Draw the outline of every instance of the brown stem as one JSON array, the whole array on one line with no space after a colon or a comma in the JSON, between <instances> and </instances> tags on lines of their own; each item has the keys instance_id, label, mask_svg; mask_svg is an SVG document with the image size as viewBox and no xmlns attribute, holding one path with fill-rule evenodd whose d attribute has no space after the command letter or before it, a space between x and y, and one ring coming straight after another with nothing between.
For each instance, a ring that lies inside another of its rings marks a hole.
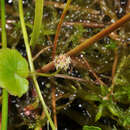
<instances>
[{"instance_id":1,"label":"brown stem","mask_svg":"<svg viewBox=\"0 0 130 130\"><path fill-rule=\"evenodd\" d=\"M118 76L115 76L116 72L117 65L118 59L118 50L116 49L115 48L114 53L115 55L113 64L112 69L112 82L111 89L110 93L106 96L108 100L110 95L111 96L113 94L115 82L115 77L116 77Z\"/></svg>"},{"instance_id":2,"label":"brown stem","mask_svg":"<svg viewBox=\"0 0 130 130\"><path fill-rule=\"evenodd\" d=\"M114 86L114 78L116 70L118 59L118 52L116 48L114 51L114 53L115 55L112 69L112 83Z\"/></svg>"},{"instance_id":3,"label":"brown stem","mask_svg":"<svg viewBox=\"0 0 130 130\"><path fill-rule=\"evenodd\" d=\"M53 46L49 46L47 47L46 47L42 49L33 57L33 61L37 59L41 54L52 47Z\"/></svg>"},{"instance_id":4,"label":"brown stem","mask_svg":"<svg viewBox=\"0 0 130 130\"><path fill-rule=\"evenodd\" d=\"M52 55L53 60L56 54L56 50L58 38L61 28L61 26L63 22L65 16L68 10L69 6L71 2L71 0L68 0L64 9L61 16L59 23L57 27L56 33L54 41L54 45Z\"/></svg>"},{"instance_id":5,"label":"brown stem","mask_svg":"<svg viewBox=\"0 0 130 130\"><path fill-rule=\"evenodd\" d=\"M113 31L114 31L122 25L127 21L130 20L130 13L127 14L117 21L106 28L104 29L100 32L90 38L86 40L82 43L73 49L66 53L66 55L71 56L73 56L77 54L88 47L92 44L105 36ZM52 69L54 68L54 64L55 63L51 62L50 63L46 65L41 68L41 71L46 72L47 72Z\"/></svg>"},{"instance_id":6,"label":"brown stem","mask_svg":"<svg viewBox=\"0 0 130 130\"><path fill-rule=\"evenodd\" d=\"M73 80L81 82L85 82L88 83L89 81L85 79L74 77L62 74L56 74L55 77L67 79Z\"/></svg>"},{"instance_id":7,"label":"brown stem","mask_svg":"<svg viewBox=\"0 0 130 130\"><path fill-rule=\"evenodd\" d=\"M115 72L113 78L112 84L110 88L110 93L108 93L108 95L106 96L106 99L109 99L110 96L113 95L114 87L115 87L115 82L117 79L125 63L126 63L127 57L124 55L123 58L122 58L120 63L115 74ZM115 62L115 64L118 64L116 63L117 61L116 60L118 60L118 55L117 54L115 55L116 56L116 58L114 62ZM126 47L126 44L123 46ZM117 53L117 52L116 52ZM116 55L117 55L117 56Z\"/></svg>"},{"instance_id":8,"label":"brown stem","mask_svg":"<svg viewBox=\"0 0 130 130\"><path fill-rule=\"evenodd\" d=\"M100 79L97 75L89 64L87 60L88 59L83 58L84 61L86 65L89 70L100 84L101 85L103 85L104 87L105 83L101 80Z\"/></svg>"},{"instance_id":9,"label":"brown stem","mask_svg":"<svg viewBox=\"0 0 130 130\"><path fill-rule=\"evenodd\" d=\"M54 62L53 61L49 63L44 66L40 69L37 70L37 72L45 72L43 73L50 71L52 69L54 69L55 65L54 67Z\"/></svg>"},{"instance_id":10,"label":"brown stem","mask_svg":"<svg viewBox=\"0 0 130 130\"><path fill-rule=\"evenodd\" d=\"M98 28L103 28L104 26L104 24L100 24L92 22L86 22L88 21L84 22L80 23L82 22L64 22L63 25L66 26L64 25L68 25L72 26L76 24L77 25L81 25L85 27Z\"/></svg>"}]
</instances>

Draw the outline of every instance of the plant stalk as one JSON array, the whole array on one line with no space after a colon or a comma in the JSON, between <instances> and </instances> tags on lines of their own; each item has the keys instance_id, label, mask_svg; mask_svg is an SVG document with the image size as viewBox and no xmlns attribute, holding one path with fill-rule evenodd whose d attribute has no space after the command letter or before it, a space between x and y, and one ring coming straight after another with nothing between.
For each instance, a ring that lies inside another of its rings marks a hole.
<instances>
[{"instance_id":1,"label":"plant stalk","mask_svg":"<svg viewBox=\"0 0 130 130\"><path fill-rule=\"evenodd\" d=\"M3 88L2 99L2 117L1 130L7 130L8 118L8 92L4 89ZM1 17L2 31L2 48L6 48L7 46L6 30L5 25L6 27L6 21L5 16L6 18L5 13L5 1L3 0L1 0Z\"/></svg>"},{"instance_id":2,"label":"plant stalk","mask_svg":"<svg viewBox=\"0 0 130 130\"><path fill-rule=\"evenodd\" d=\"M1 130L7 130L8 118L8 92L4 89L3 88L2 99L2 117Z\"/></svg>"},{"instance_id":3,"label":"plant stalk","mask_svg":"<svg viewBox=\"0 0 130 130\"><path fill-rule=\"evenodd\" d=\"M42 21L43 12L44 0L35 0L35 6L36 4L35 9L35 15L34 24L33 31L30 42L30 45L34 48L37 43L37 42L40 32Z\"/></svg>"},{"instance_id":4,"label":"plant stalk","mask_svg":"<svg viewBox=\"0 0 130 130\"><path fill-rule=\"evenodd\" d=\"M61 28L64 18L69 8L70 4L72 0L67 0L66 6L65 7L62 13L59 23L57 27L56 33L54 41L54 45L52 55L53 60L56 54L56 50L58 38Z\"/></svg>"},{"instance_id":5,"label":"plant stalk","mask_svg":"<svg viewBox=\"0 0 130 130\"><path fill-rule=\"evenodd\" d=\"M7 47L7 43L6 32L6 27L5 29L6 25L6 21L5 17L6 19L5 10L5 1L3 0L1 0L1 22L2 26L1 24L2 30L2 48L6 48Z\"/></svg>"},{"instance_id":6,"label":"plant stalk","mask_svg":"<svg viewBox=\"0 0 130 130\"><path fill-rule=\"evenodd\" d=\"M30 71L32 72L36 72L35 71L32 58L31 51L30 47L27 33L24 20L23 7L22 0L19 0L19 12L21 24L23 35L25 43L27 54L29 62L30 67ZM34 75L33 73L32 78L33 80L37 91L38 95L43 107L45 113L49 121L52 128L52 130L56 130L55 126L48 111L48 109L43 98L41 93L40 90L36 77L35 73Z\"/></svg>"}]
</instances>

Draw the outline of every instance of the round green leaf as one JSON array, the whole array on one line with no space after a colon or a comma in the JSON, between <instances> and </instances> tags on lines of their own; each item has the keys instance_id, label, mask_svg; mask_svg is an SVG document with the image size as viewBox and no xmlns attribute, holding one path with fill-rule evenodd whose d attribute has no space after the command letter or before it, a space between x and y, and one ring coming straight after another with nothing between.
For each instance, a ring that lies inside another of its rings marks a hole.
<instances>
[{"instance_id":1,"label":"round green leaf","mask_svg":"<svg viewBox=\"0 0 130 130\"><path fill-rule=\"evenodd\" d=\"M25 93L27 92L28 88L28 82L25 78L27 77L29 72L28 68L28 64L27 62L21 55L17 50L13 49L8 49L9 48L5 49L0 49L0 87L4 88L12 95L20 97Z\"/></svg>"}]
</instances>

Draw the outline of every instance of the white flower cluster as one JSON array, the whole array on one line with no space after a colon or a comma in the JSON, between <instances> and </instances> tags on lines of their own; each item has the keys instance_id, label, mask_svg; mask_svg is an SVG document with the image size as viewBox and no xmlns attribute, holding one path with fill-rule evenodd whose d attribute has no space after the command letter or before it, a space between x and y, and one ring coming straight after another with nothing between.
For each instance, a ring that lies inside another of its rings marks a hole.
<instances>
[{"instance_id":1,"label":"white flower cluster","mask_svg":"<svg viewBox=\"0 0 130 130\"><path fill-rule=\"evenodd\" d=\"M64 69L66 71L69 67L70 62L71 64L71 60L70 56L66 56L65 54L60 54L60 55L55 57L54 62L56 69L56 70L60 69Z\"/></svg>"}]
</instances>

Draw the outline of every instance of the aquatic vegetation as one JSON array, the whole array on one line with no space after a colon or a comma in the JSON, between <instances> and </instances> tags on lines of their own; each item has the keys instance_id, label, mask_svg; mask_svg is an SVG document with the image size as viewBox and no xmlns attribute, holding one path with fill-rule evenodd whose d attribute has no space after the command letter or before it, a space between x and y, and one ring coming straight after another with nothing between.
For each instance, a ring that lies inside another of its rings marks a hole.
<instances>
[{"instance_id":1,"label":"aquatic vegetation","mask_svg":"<svg viewBox=\"0 0 130 130\"><path fill-rule=\"evenodd\" d=\"M129 7L130 3L129 1L101 0L100 1L94 0L66 0L21 0L7 1L4 9L4 5L3 0L1 0L1 12L6 12L6 18L3 14L1 15L0 24L2 29L1 42L2 49L0 49L0 83L3 94L1 97L3 99L2 104L4 116L1 117L6 121L3 125L11 130L20 129L33 129L37 130L42 129L49 129L68 130L89 130L93 129L100 130L130 129L130 62L129 25L130 18ZM9 110L8 119L8 124L7 124L7 110ZM7 95L7 90L9 94L9 98ZM7 129L2 126L3 130ZM6 31L7 33L7 40L6 37ZM49 127L48 120L50 124Z\"/></svg>"}]
</instances>

